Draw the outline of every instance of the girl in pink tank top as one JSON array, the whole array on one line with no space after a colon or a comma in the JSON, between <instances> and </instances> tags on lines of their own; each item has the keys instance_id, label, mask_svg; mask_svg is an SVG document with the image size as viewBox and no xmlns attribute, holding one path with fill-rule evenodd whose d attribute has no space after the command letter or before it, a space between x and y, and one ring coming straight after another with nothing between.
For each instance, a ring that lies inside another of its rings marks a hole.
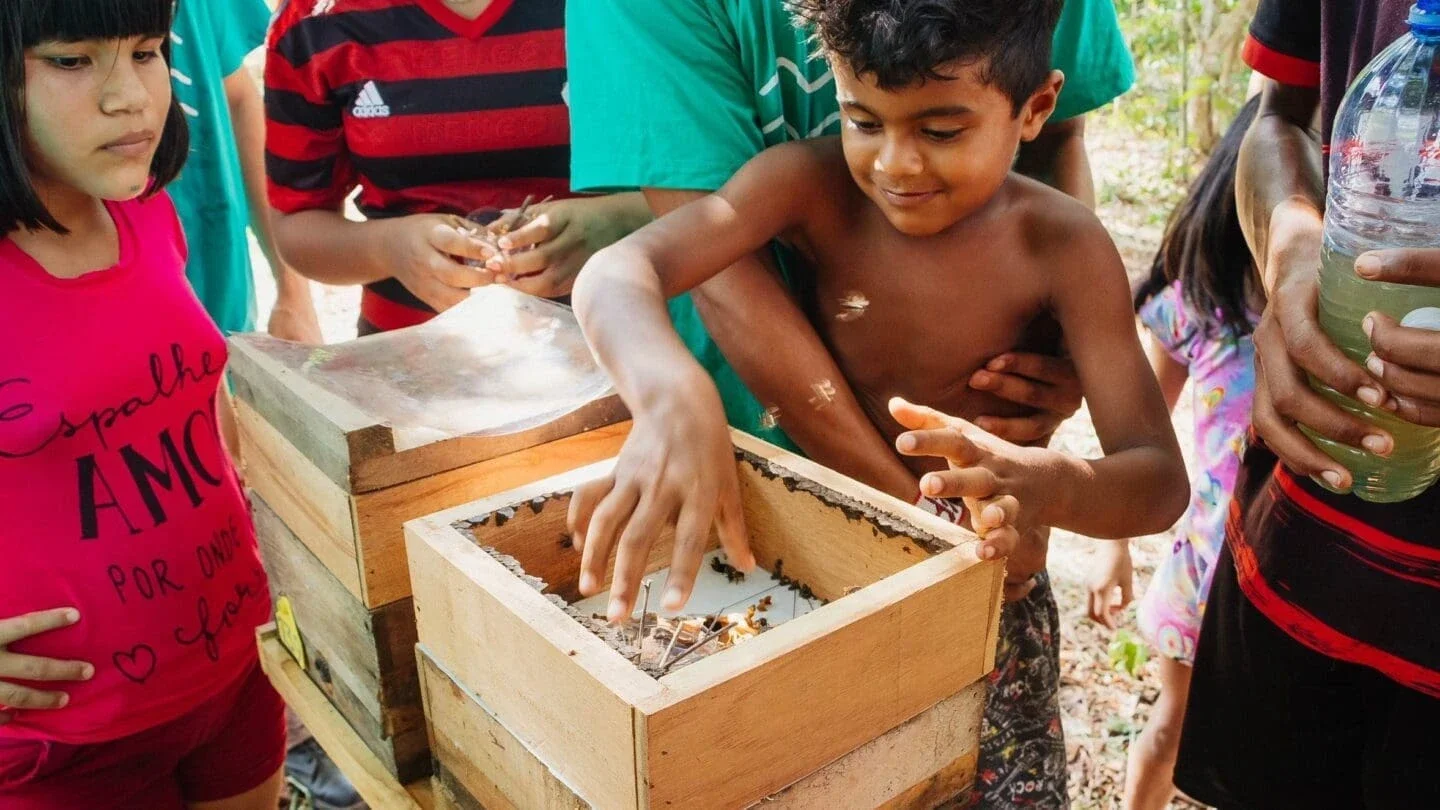
<instances>
[{"instance_id":1,"label":"girl in pink tank top","mask_svg":"<svg viewBox=\"0 0 1440 810\"><path fill-rule=\"evenodd\" d=\"M172 98L167 57L173 0L31 0L0 4L0 345L0 714L0 808L32 808L274 808L285 747L282 706L258 667L253 630L270 615L269 592L242 489L220 434L218 405L227 346L184 279L186 245L174 208L162 189L179 171L189 149L184 114Z\"/></svg>"}]
</instances>

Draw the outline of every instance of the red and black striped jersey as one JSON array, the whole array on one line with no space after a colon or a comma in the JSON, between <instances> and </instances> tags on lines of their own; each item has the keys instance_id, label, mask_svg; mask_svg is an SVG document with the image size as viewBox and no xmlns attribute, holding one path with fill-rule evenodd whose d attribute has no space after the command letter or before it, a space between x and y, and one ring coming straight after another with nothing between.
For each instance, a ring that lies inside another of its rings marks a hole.
<instances>
[{"instance_id":1,"label":"red and black striped jersey","mask_svg":"<svg viewBox=\"0 0 1440 810\"><path fill-rule=\"evenodd\" d=\"M285 213L316 209L336 210L358 186L357 208L369 218L426 213L465 214L476 209L518 207L526 197L569 196L570 131L565 92L564 0L494 0L477 19L467 20L439 0L287 0L270 32L265 73L267 124L266 164L271 205ZM430 311L392 279L368 287L363 306L373 325L384 330L423 321Z\"/></svg>"}]
</instances>

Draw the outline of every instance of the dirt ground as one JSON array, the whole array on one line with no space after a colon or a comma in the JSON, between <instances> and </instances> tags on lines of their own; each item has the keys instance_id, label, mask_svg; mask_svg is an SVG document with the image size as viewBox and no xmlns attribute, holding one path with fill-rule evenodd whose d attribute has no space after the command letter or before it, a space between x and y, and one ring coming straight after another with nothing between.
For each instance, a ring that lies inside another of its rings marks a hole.
<instances>
[{"instance_id":1,"label":"dirt ground","mask_svg":"<svg viewBox=\"0 0 1440 810\"><path fill-rule=\"evenodd\" d=\"M1156 663L1151 657L1133 676L1112 666L1109 650L1113 634L1086 619L1087 578L1096 541L1058 532L1051 545L1050 567L1064 621L1061 703L1070 762L1070 793L1075 810L1109 810L1120 807L1127 744L1142 729L1159 689ZM1179 180L1167 177L1165 145L1147 144L1101 117L1091 122L1088 137L1100 201L1099 214L1112 233L1133 279L1145 274L1159 241L1165 216L1183 191ZM324 335L329 343L354 338L359 288L336 288L317 284L312 285ZM1139 596L1174 538L1168 534L1135 539L1132 549ZM1056 446L1081 455L1099 455L1099 446L1088 413L1083 410L1058 431ZM261 325L274 301L274 287L262 256L255 250ZM1188 462L1192 448L1191 413L1188 391L1175 412L1175 426ZM1134 633L1133 609L1126 613L1124 627ZM1180 799L1171 808L1198 808L1202 806Z\"/></svg>"}]
</instances>

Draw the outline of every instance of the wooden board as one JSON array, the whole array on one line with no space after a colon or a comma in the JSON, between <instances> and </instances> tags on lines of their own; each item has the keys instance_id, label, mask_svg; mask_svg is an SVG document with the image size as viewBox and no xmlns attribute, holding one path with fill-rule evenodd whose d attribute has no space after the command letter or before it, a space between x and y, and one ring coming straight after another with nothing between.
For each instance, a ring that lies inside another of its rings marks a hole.
<instances>
[{"instance_id":1,"label":"wooden board","mask_svg":"<svg viewBox=\"0 0 1440 810\"><path fill-rule=\"evenodd\" d=\"M278 362L244 340L232 338L229 342L230 356L227 368L235 400L249 405L293 444L330 480L343 489L354 493L351 475L352 468L370 459L394 453L393 437L390 431L352 404L326 391Z\"/></svg>"},{"instance_id":2,"label":"wooden board","mask_svg":"<svg viewBox=\"0 0 1440 810\"><path fill-rule=\"evenodd\" d=\"M361 579L352 498L326 477L316 466L246 402L237 400L234 406L241 439L241 453L245 483L263 498L291 530L357 600L363 601L364 590Z\"/></svg>"},{"instance_id":3,"label":"wooden board","mask_svg":"<svg viewBox=\"0 0 1440 810\"><path fill-rule=\"evenodd\" d=\"M449 524L432 518L413 522L406 526L420 641L515 734L524 738L542 759L553 764L557 776L591 804L604 808L634 807L637 803L633 705L660 692L659 684L641 672Z\"/></svg>"},{"instance_id":4,"label":"wooden board","mask_svg":"<svg viewBox=\"0 0 1440 810\"><path fill-rule=\"evenodd\" d=\"M464 436L368 460L352 471L352 491L359 493L380 489L471 464L499 458L568 437L628 421L629 413L617 394L613 394L589 403L576 411L534 428L502 436L473 437Z\"/></svg>"},{"instance_id":5,"label":"wooden board","mask_svg":"<svg viewBox=\"0 0 1440 810\"><path fill-rule=\"evenodd\" d=\"M928 810L965 792L973 782L986 685L980 681L766 799L758 805L769 810L857 810L864 808ZM510 732L476 696L463 688L422 645L418 653L437 766L437 793L447 796L440 804L460 810L571 810L588 806L523 741ZM693 807L722 806L703 802Z\"/></svg>"},{"instance_id":6,"label":"wooden board","mask_svg":"<svg viewBox=\"0 0 1440 810\"><path fill-rule=\"evenodd\" d=\"M810 586L817 596L833 601L854 588L866 586L929 557L930 553L905 536L894 536L867 522L857 513L848 513L815 497L796 497L783 478L766 475L750 463L742 461L738 464L743 510L758 565L773 572L783 562L783 574Z\"/></svg>"},{"instance_id":7,"label":"wooden board","mask_svg":"<svg viewBox=\"0 0 1440 810\"><path fill-rule=\"evenodd\" d=\"M264 500L252 493L251 500L257 534L275 598L287 597L306 651L306 673L389 772L405 782L427 775L430 763L414 649L416 634L412 603L408 598L370 612L354 598L294 536Z\"/></svg>"},{"instance_id":8,"label":"wooden board","mask_svg":"<svg viewBox=\"0 0 1440 810\"><path fill-rule=\"evenodd\" d=\"M879 515L898 519L937 538L959 545L970 545L979 542L974 535L931 513L805 458L732 428L730 432L732 441L738 449L755 457L769 461L795 479L811 482L827 492L872 509Z\"/></svg>"},{"instance_id":9,"label":"wooden board","mask_svg":"<svg viewBox=\"0 0 1440 810\"><path fill-rule=\"evenodd\" d=\"M688 807L703 801L722 806L743 806L775 792L980 680L987 670L985 644L998 618L999 602L990 598L1004 573L1000 563L975 563L954 550L931 558L823 608L775 628L738 647L663 677L666 695L642 706L637 737L644 741L646 778L651 787L651 807Z\"/></svg>"},{"instance_id":10,"label":"wooden board","mask_svg":"<svg viewBox=\"0 0 1440 810\"><path fill-rule=\"evenodd\" d=\"M361 575L365 604L374 606L411 595L411 585L405 553L403 523L461 504L617 455L632 425L627 421L572 435L566 435L548 443L384 489L354 496Z\"/></svg>"},{"instance_id":11,"label":"wooden board","mask_svg":"<svg viewBox=\"0 0 1440 810\"><path fill-rule=\"evenodd\" d=\"M402 529L403 522L617 455L628 433L631 423L622 422L387 488L352 496L328 479L305 454L244 401L235 403L241 436L246 482L268 502L291 529L360 602L374 609L412 595Z\"/></svg>"},{"instance_id":12,"label":"wooden board","mask_svg":"<svg viewBox=\"0 0 1440 810\"><path fill-rule=\"evenodd\" d=\"M474 542L521 560L528 574L546 582L545 593L553 593L571 603L581 598L578 585L581 555L571 544L566 524L572 490L580 484L607 475L615 461L611 459L576 468L512 490L482 498L429 516L427 522L434 524L470 524L469 535ZM673 551L674 529L666 526L657 536L652 546L645 571L652 572L668 565ZM607 564L602 588L608 588L613 577L613 568ZM719 542L712 536L711 548Z\"/></svg>"},{"instance_id":13,"label":"wooden board","mask_svg":"<svg viewBox=\"0 0 1440 810\"><path fill-rule=\"evenodd\" d=\"M385 769L283 647L276 636L274 625L258 628L257 639L262 667L277 691L310 731L320 745L351 782L368 805L376 810L434 810L432 793L428 778L405 786Z\"/></svg>"},{"instance_id":14,"label":"wooden board","mask_svg":"<svg viewBox=\"0 0 1440 810\"><path fill-rule=\"evenodd\" d=\"M230 374L236 397L248 404L306 457L325 476L344 491L353 494L378 490L513 453L628 419L628 413L615 393L595 400L574 411L540 426L502 436L458 437L398 452L391 427L368 415L360 406L330 392L272 358L242 338L231 340Z\"/></svg>"},{"instance_id":15,"label":"wooden board","mask_svg":"<svg viewBox=\"0 0 1440 810\"><path fill-rule=\"evenodd\" d=\"M437 776L448 792L462 800L466 797L487 810L575 810L589 806L566 785L523 742L508 731L474 694L462 687L421 645L417 651L433 747L438 765Z\"/></svg>"},{"instance_id":16,"label":"wooden board","mask_svg":"<svg viewBox=\"0 0 1440 810\"><path fill-rule=\"evenodd\" d=\"M965 792L973 785L987 685L982 680L927 709L918 716L884 734L767 799L761 805L767 810L840 810L844 808L873 808L929 810Z\"/></svg>"}]
</instances>

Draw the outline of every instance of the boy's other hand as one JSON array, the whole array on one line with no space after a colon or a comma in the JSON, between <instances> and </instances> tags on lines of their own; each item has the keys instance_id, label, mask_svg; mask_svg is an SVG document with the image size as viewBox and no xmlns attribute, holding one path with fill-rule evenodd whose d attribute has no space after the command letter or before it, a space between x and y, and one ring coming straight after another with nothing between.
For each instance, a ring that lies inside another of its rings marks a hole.
<instances>
[{"instance_id":1,"label":"boy's other hand","mask_svg":"<svg viewBox=\"0 0 1440 810\"><path fill-rule=\"evenodd\" d=\"M891 415L909 431L896 438L896 449L903 455L945 458L951 469L927 474L920 479L921 494L934 498L963 498L975 531L982 539L977 554L985 560L1013 553L1021 540L1042 531L1044 524L1037 518L1045 498L1041 472L1041 450L1018 446L994 436L965 420L896 398L890 401Z\"/></svg>"},{"instance_id":2,"label":"boy's other hand","mask_svg":"<svg viewBox=\"0 0 1440 810\"><path fill-rule=\"evenodd\" d=\"M675 384L671 397L635 410L634 424L611 475L578 488L571 502L568 525L575 548L583 553L579 590L586 596L603 591L605 570L614 550L615 566L607 617L613 624L631 615L653 543L664 530L675 525L675 545L661 607L678 612L688 600L714 527L731 564L743 571L751 571L756 563L749 547L741 508L735 454L718 394L706 378L703 385Z\"/></svg>"},{"instance_id":3,"label":"boy's other hand","mask_svg":"<svg viewBox=\"0 0 1440 810\"><path fill-rule=\"evenodd\" d=\"M1088 580L1089 594L1089 619L1113 630L1117 628L1121 613L1133 600L1133 567L1128 540L1114 541L1098 541L1099 547L1095 553Z\"/></svg>"},{"instance_id":4,"label":"boy's other hand","mask_svg":"<svg viewBox=\"0 0 1440 810\"><path fill-rule=\"evenodd\" d=\"M1008 418L983 416L975 420L978 427L1002 439L1017 443L1032 443L1048 437L1063 422L1079 410L1083 400L1078 373L1071 359L1028 353L1006 353L993 358L985 367L971 375L970 384L972 388L993 393L1000 398L1035 408L1037 412L1029 416Z\"/></svg>"},{"instance_id":5,"label":"boy's other hand","mask_svg":"<svg viewBox=\"0 0 1440 810\"><path fill-rule=\"evenodd\" d=\"M468 233L465 221L458 217L442 215L422 214L377 222L388 230L384 243L389 251L385 261L396 278L418 298L438 312L442 312L464 301L472 289L493 283L492 273L467 265L467 261L482 262L491 254L483 241Z\"/></svg>"},{"instance_id":6,"label":"boy's other hand","mask_svg":"<svg viewBox=\"0 0 1440 810\"><path fill-rule=\"evenodd\" d=\"M1431 427L1440 427L1440 330L1440 323L1432 318L1427 323L1428 328L1406 328L1382 313L1370 313L1365 327L1373 349L1366 366L1391 397L1386 407L1392 406L1397 416L1409 422ZM1357 258L1356 273L1367 280L1440 288L1440 249L1380 250Z\"/></svg>"},{"instance_id":7,"label":"boy's other hand","mask_svg":"<svg viewBox=\"0 0 1440 810\"><path fill-rule=\"evenodd\" d=\"M36 635L70 626L79 621L79 612L73 608L61 608L0 619L0 727L12 720L12 709L52 709L64 707L68 702L68 694L60 691L46 691L18 684L11 681L50 682L85 681L94 676L94 665L77 661L63 661L11 653L8 645Z\"/></svg>"}]
</instances>

